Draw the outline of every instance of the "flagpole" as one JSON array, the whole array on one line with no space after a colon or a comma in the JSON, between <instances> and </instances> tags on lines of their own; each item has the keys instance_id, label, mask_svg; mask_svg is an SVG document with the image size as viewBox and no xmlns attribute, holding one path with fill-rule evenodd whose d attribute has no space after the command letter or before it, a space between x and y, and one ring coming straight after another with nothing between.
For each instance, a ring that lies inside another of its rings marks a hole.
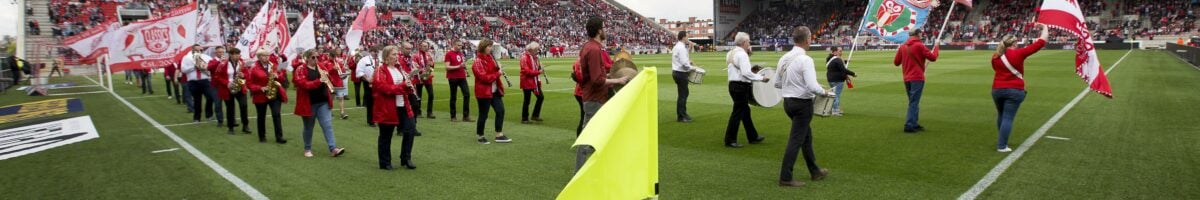
<instances>
[{"instance_id":1,"label":"flagpole","mask_svg":"<svg viewBox=\"0 0 1200 200\"><path fill-rule=\"evenodd\" d=\"M866 17L868 13L867 12L872 4L872 3L868 2L868 6L864 7L864 11L862 17L860 17L860 22L856 28L855 26L855 35L852 41L852 47L850 53L846 59L848 61L852 58L856 49L857 45L857 41L862 31L861 29L862 27L865 23L865 17ZM846 64L846 68L849 68L850 63L848 62Z\"/></svg>"},{"instance_id":2,"label":"flagpole","mask_svg":"<svg viewBox=\"0 0 1200 200\"><path fill-rule=\"evenodd\" d=\"M951 4L950 9L946 15L945 19L941 28L938 35L934 45L940 45L937 43L941 43L941 40L945 30L947 24L948 24L950 16L952 16L952 13L957 3L952 1L949 3Z\"/></svg>"}]
</instances>

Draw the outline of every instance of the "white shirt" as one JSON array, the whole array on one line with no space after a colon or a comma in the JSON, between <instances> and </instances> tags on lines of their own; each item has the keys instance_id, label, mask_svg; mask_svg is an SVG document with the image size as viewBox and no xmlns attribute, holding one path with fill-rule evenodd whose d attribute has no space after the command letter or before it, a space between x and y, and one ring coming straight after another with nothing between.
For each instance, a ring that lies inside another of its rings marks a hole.
<instances>
[{"instance_id":1,"label":"white shirt","mask_svg":"<svg viewBox=\"0 0 1200 200\"><path fill-rule=\"evenodd\" d=\"M210 79L210 76L206 74L197 72L195 56L199 55L203 61L203 63L200 63L202 68L207 66L207 65L212 59L211 57L206 55L202 54L189 53L181 59L180 64L181 68L181 72L186 76L188 81L195 80L206 80Z\"/></svg>"},{"instance_id":2,"label":"white shirt","mask_svg":"<svg viewBox=\"0 0 1200 200\"><path fill-rule=\"evenodd\" d=\"M688 72L693 70L690 65L689 50L686 46L684 42L681 41L676 43L672 50L672 70L679 72Z\"/></svg>"},{"instance_id":3,"label":"white shirt","mask_svg":"<svg viewBox=\"0 0 1200 200\"><path fill-rule=\"evenodd\" d=\"M236 70L243 65L243 63L239 61L229 61L229 63L227 66L227 70L226 70L229 81L233 81L236 78L235 75Z\"/></svg>"},{"instance_id":4,"label":"white shirt","mask_svg":"<svg viewBox=\"0 0 1200 200\"><path fill-rule=\"evenodd\" d=\"M404 75L401 74L399 69L384 68L383 70L385 70L390 73L393 83L393 84L400 85L404 80ZM405 97L405 95L395 95L396 97L396 107L404 107Z\"/></svg>"},{"instance_id":5,"label":"white shirt","mask_svg":"<svg viewBox=\"0 0 1200 200\"><path fill-rule=\"evenodd\" d=\"M364 80L368 82L372 81L373 76L376 65L375 61L374 61L373 57L368 55L361 58L357 63L355 76L359 78L360 80Z\"/></svg>"},{"instance_id":6,"label":"white shirt","mask_svg":"<svg viewBox=\"0 0 1200 200\"><path fill-rule=\"evenodd\" d=\"M820 86L817 80L814 61L811 57L806 54L806 50L800 47L795 47L783 56L778 63L779 69L776 87L781 87L783 98L790 98L811 99L819 94L823 95L827 92Z\"/></svg>"},{"instance_id":7,"label":"white shirt","mask_svg":"<svg viewBox=\"0 0 1200 200\"><path fill-rule=\"evenodd\" d=\"M750 62L748 55L745 50L739 47L736 47L727 54L727 64L728 62L727 73L729 82L743 82L762 81L764 77L755 73L750 69L754 66Z\"/></svg>"}]
</instances>

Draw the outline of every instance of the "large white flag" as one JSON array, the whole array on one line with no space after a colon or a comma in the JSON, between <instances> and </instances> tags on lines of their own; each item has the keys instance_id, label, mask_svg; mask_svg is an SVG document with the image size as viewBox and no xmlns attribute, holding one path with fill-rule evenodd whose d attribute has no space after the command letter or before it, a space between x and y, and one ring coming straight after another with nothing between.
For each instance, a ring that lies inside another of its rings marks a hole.
<instances>
[{"instance_id":1,"label":"large white flag","mask_svg":"<svg viewBox=\"0 0 1200 200\"><path fill-rule=\"evenodd\" d=\"M225 41L222 32L219 18L212 13L211 9L202 9L204 10L198 13L197 37L197 43L202 46L207 47L221 46Z\"/></svg>"},{"instance_id":2,"label":"large white flag","mask_svg":"<svg viewBox=\"0 0 1200 200\"><path fill-rule=\"evenodd\" d=\"M1097 55L1094 44L1091 41L1091 34L1090 30L1087 26L1085 18L1077 1L1071 0L1045 0L1040 7L1037 22L1045 24L1049 27L1066 31L1073 34L1077 37L1077 42L1074 47L1077 52L1075 59L1075 65L1077 74L1083 79L1090 89L1108 98L1112 98L1113 94L1112 89L1107 79Z\"/></svg>"},{"instance_id":3,"label":"large white flag","mask_svg":"<svg viewBox=\"0 0 1200 200\"><path fill-rule=\"evenodd\" d=\"M135 69L156 68L167 66L177 61L192 48L195 43L197 14L195 2L173 10L168 14L158 18L132 23L106 35L104 40L108 47L109 58L108 62L113 72Z\"/></svg>"},{"instance_id":4,"label":"large white flag","mask_svg":"<svg viewBox=\"0 0 1200 200\"><path fill-rule=\"evenodd\" d=\"M377 20L375 8L375 0L366 0L364 3L351 27L346 34L345 39L351 56L355 53L360 45L365 31L373 30L377 25Z\"/></svg>"},{"instance_id":5,"label":"large white flag","mask_svg":"<svg viewBox=\"0 0 1200 200\"><path fill-rule=\"evenodd\" d=\"M316 44L313 18L311 10L301 23L284 50L284 55L286 55L289 62L296 62L303 51L316 48L317 44Z\"/></svg>"},{"instance_id":6,"label":"large white flag","mask_svg":"<svg viewBox=\"0 0 1200 200\"><path fill-rule=\"evenodd\" d=\"M273 52L280 52L284 47L283 45L288 43L289 37L285 12L280 6L270 0L268 0L260 9L254 18L242 34L242 37L235 47L242 50L242 57L248 59L253 59L256 52L261 48L267 48Z\"/></svg>"},{"instance_id":7,"label":"large white flag","mask_svg":"<svg viewBox=\"0 0 1200 200\"><path fill-rule=\"evenodd\" d=\"M116 30L120 28L120 23L114 20L110 20L99 25L80 34L64 39L64 44L75 51L84 58L78 61L82 64L90 64L96 62L96 58L103 54L107 53L107 46L102 42L106 34L110 31Z\"/></svg>"}]
</instances>

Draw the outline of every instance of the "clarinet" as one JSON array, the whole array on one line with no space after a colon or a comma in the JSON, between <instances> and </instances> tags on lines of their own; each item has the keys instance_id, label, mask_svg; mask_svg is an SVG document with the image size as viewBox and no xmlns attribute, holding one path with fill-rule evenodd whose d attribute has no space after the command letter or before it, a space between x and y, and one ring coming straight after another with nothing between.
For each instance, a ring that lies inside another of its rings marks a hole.
<instances>
[{"instance_id":1,"label":"clarinet","mask_svg":"<svg viewBox=\"0 0 1200 200\"><path fill-rule=\"evenodd\" d=\"M496 62L496 64L498 68L498 70L501 74L507 86L511 87L512 85L510 80L506 73L504 72L502 63Z\"/></svg>"}]
</instances>

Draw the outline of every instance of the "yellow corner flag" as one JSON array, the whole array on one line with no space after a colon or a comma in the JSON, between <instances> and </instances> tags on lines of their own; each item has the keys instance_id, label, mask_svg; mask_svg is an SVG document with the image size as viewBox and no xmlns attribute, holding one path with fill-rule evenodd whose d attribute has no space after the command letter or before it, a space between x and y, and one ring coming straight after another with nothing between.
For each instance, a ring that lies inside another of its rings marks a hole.
<instances>
[{"instance_id":1,"label":"yellow corner flag","mask_svg":"<svg viewBox=\"0 0 1200 200\"><path fill-rule=\"evenodd\" d=\"M556 199L642 199L657 198L658 168L658 142L657 109L658 101L656 68L650 67L642 71L605 104L589 122L573 146L590 145L595 151L560 193Z\"/></svg>"}]
</instances>

